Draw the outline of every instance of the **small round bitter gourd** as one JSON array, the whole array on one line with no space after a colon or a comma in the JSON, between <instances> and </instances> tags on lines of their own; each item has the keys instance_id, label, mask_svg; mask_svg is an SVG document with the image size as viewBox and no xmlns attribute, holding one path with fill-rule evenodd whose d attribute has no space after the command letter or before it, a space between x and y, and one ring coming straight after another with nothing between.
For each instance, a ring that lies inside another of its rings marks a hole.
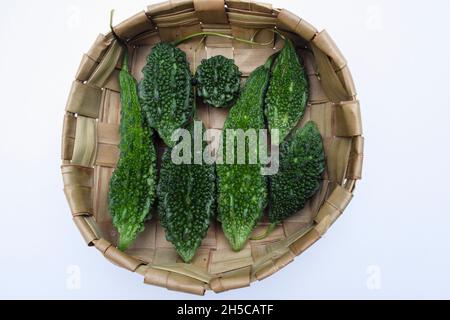
<instances>
[{"instance_id":1,"label":"small round bitter gourd","mask_svg":"<svg viewBox=\"0 0 450 320\"><path fill-rule=\"evenodd\" d=\"M240 81L241 73L233 60L220 55L208 59L204 59L197 70L195 78L197 85L197 95L203 99L204 103L218 108L231 106L230 105L235 101L240 89Z\"/></svg>"}]
</instances>

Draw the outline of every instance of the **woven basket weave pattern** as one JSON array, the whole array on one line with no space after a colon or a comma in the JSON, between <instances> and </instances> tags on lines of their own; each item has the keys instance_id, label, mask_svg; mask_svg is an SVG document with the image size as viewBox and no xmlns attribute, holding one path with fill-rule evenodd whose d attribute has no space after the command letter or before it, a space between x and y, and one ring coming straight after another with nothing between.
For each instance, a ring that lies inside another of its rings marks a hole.
<instances>
[{"instance_id":1,"label":"woven basket weave pattern","mask_svg":"<svg viewBox=\"0 0 450 320\"><path fill-rule=\"evenodd\" d=\"M299 126L310 120L316 121L324 140L327 163L327 168L320 191L301 212L283 222L270 236L262 241L250 241L240 253L232 252L218 222L213 223L192 264L183 264L172 245L165 240L164 230L156 219L150 222L131 248L124 253L115 248L118 235L112 224L107 203L109 182L119 156L120 99L118 77L123 50L112 34L100 35L90 49L83 57L67 102L62 139L62 172L65 192L75 223L87 244L96 248L109 260L119 266L144 276L145 283L165 287L169 289L202 295L208 289L218 292L244 287L256 280L261 280L280 270L319 239L343 212L351 200L356 181L362 178L363 142L360 108L351 74L344 57L326 31L320 32L307 22L286 10L273 9L271 5L239 0L175 0L153 5L116 26L115 33L130 44L132 52L132 73L139 81L142 77L141 71L153 46L160 42L177 40L197 32L212 31L267 44L263 46L245 44L234 40L215 37L196 38L182 44L180 48L185 51L193 72L203 59L220 54L235 60L245 78L272 54L283 47L283 41L269 30L275 27L293 40L304 60L310 83L310 99L305 116ZM222 129L228 111L199 104L198 114L208 128ZM269 223L265 219L258 226L256 232L262 231Z\"/></svg>"}]
</instances>

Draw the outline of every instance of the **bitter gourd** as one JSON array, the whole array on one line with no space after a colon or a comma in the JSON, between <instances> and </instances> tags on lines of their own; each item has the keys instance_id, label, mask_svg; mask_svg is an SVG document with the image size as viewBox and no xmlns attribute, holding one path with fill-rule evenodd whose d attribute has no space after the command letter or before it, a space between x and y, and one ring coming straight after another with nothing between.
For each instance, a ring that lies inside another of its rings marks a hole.
<instances>
[{"instance_id":1,"label":"bitter gourd","mask_svg":"<svg viewBox=\"0 0 450 320\"><path fill-rule=\"evenodd\" d=\"M208 59L204 59L199 67L198 67L195 78L197 86L197 95L202 98L205 103L218 108L223 107L227 107L235 101L240 89L240 81L241 73L233 60L220 55Z\"/></svg>"},{"instance_id":2,"label":"bitter gourd","mask_svg":"<svg viewBox=\"0 0 450 320\"><path fill-rule=\"evenodd\" d=\"M218 217L222 224L222 228L233 250L237 251L243 248L256 224L260 219L267 204L268 193L267 188L267 178L261 174L261 163L250 164L246 153L246 164L235 164L224 163L217 166L219 196L218 201ZM228 152L226 147L227 129L241 129L245 131L249 129L254 129L258 135L260 129L265 129L264 112L264 97L269 83L270 67L272 63L272 58L266 64L256 69L250 76L246 83L236 104L231 110L229 117L226 121L221 139L224 162ZM236 162L237 152L237 147L235 143L234 148L234 157ZM247 146L248 152L252 151Z\"/></svg>"},{"instance_id":3,"label":"bitter gourd","mask_svg":"<svg viewBox=\"0 0 450 320\"><path fill-rule=\"evenodd\" d=\"M281 222L288 217L294 214L303 208L308 200L317 192L320 186L320 180L325 168L325 158L323 144L321 135L315 123L311 121L307 123L303 129L299 130L286 140L280 144L279 163L279 173L270 177L270 195L269 218L273 225Z\"/></svg>"},{"instance_id":4,"label":"bitter gourd","mask_svg":"<svg viewBox=\"0 0 450 320\"><path fill-rule=\"evenodd\" d=\"M144 230L144 223L150 216L150 210L155 199L156 187L156 152L152 137L152 131L145 123L138 97L135 79L131 75L128 70L128 59L127 54L124 59L123 66L119 76L121 105L120 139L120 158L110 181L109 200L109 211L113 218L113 224L117 229L120 236L118 247L123 251L135 240L138 234Z\"/></svg>"},{"instance_id":5,"label":"bitter gourd","mask_svg":"<svg viewBox=\"0 0 450 320\"><path fill-rule=\"evenodd\" d=\"M193 96L192 77L186 55L183 51L168 43L160 43L155 46L147 59L147 63L143 70L144 77L141 86L142 91L140 94L142 98L143 108L149 125L157 131L167 146L173 147L175 142L170 139L174 131L185 126L191 118L193 114Z\"/></svg>"},{"instance_id":6,"label":"bitter gourd","mask_svg":"<svg viewBox=\"0 0 450 320\"><path fill-rule=\"evenodd\" d=\"M167 240L174 245L178 253L186 263L191 261L206 234L215 211L216 201L216 183L215 166L206 164L194 164L194 149L192 140L191 147L191 164L175 164L172 159L172 149L168 148L164 153L162 159L162 164L160 172L160 180L158 185L159 215L162 226L165 228ZM189 130L192 134L192 125ZM198 151L202 153L203 148Z\"/></svg>"},{"instance_id":7,"label":"bitter gourd","mask_svg":"<svg viewBox=\"0 0 450 320\"><path fill-rule=\"evenodd\" d=\"M270 130L279 129L279 142L283 141L300 120L304 113L308 99L308 82L306 73L301 60L295 50L293 43L287 38L284 47L281 51L275 62L273 69L272 76L266 98L266 115Z\"/></svg>"}]
</instances>

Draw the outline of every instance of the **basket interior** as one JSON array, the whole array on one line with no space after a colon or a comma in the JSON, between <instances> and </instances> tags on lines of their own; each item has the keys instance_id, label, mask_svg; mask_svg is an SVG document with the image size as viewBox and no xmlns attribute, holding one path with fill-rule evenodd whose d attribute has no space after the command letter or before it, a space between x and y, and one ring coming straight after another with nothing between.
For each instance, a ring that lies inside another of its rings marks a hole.
<instances>
[{"instance_id":1,"label":"basket interior","mask_svg":"<svg viewBox=\"0 0 450 320\"><path fill-rule=\"evenodd\" d=\"M286 220L268 237L261 241L250 241L244 249L237 254L232 251L218 222L214 221L192 263L204 272L214 275L250 266L273 254L273 251L282 246L280 242L295 241L312 223L314 218L326 197L329 189L328 173L326 172L321 189L302 211ZM208 42L201 44L201 38L183 44L179 47L186 53L190 64L193 70L198 66L202 59L221 54L233 59L242 72L244 80L255 69L266 62L268 57L281 48L284 41L271 35L274 40L274 44L261 48L243 47L235 49L230 41L221 43L216 40L212 47L208 47ZM164 230L156 218L146 224L146 229L132 246L126 252L152 265L164 266L182 262L171 243L166 241ZM327 155L333 137L331 128L333 123L331 112L332 105L327 102L320 82L314 81L316 77L313 67L314 59L311 53L305 48L304 43L298 41L298 53L302 56L310 78L311 93L310 102L305 115L299 126L309 120L313 120L318 124L325 143L325 149ZM96 200L94 208L94 216L104 238L115 245L118 240L118 234L112 223L108 210L107 197L109 189L109 180L119 157L113 157L109 167L95 165L96 187L93 194ZM197 99L198 115L208 129L222 129L230 109L220 109L203 105L201 99ZM133 52L132 67L132 73L138 81L142 79L142 70L146 62L146 58L153 48L154 44L138 45ZM115 92L116 97L102 106L100 122L106 122L117 125L119 124L120 107L119 98ZM255 234L260 234L269 225L266 214L264 219L255 230ZM158 35L152 35L153 39L142 39L145 41L158 43ZM159 140L158 148L160 157L165 147ZM277 255L285 253L278 249Z\"/></svg>"}]
</instances>

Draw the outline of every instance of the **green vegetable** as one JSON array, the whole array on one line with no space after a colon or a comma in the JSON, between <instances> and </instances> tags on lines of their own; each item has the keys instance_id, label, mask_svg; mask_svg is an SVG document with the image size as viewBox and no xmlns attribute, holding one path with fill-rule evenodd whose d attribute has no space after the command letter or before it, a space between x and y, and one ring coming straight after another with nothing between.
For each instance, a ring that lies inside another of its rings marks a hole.
<instances>
[{"instance_id":1,"label":"green vegetable","mask_svg":"<svg viewBox=\"0 0 450 320\"><path fill-rule=\"evenodd\" d=\"M275 175L270 177L270 204L269 217L273 226L281 222L288 217L303 209L307 201L318 191L322 174L325 168L325 158L323 144L321 135L315 123L313 122L308 122L303 129L296 132L293 137L289 138L280 145L279 172Z\"/></svg>"},{"instance_id":2,"label":"green vegetable","mask_svg":"<svg viewBox=\"0 0 450 320\"><path fill-rule=\"evenodd\" d=\"M279 129L279 142L283 141L303 116L308 99L308 82L306 73L301 61L295 50L293 43L287 38L284 47L281 51L275 62L272 77L266 98L266 114L270 130Z\"/></svg>"},{"instance_id":3,"label":"green vegetable","mask_svg":"<svg viewBox=\"0 0 450 320\"><path fill-rule=\"evenodd\" d=\"M121 116L120 131L121 139L119 147L120 151L120 159L110 181L109 202L109 210L113 218L113 223L118 230L120 236L119 249L124 250L135 240L138 234L144 230L144 223L150 216L150 210L155 199L156 179L156 152L153 142L151 129L146 126L137 94L136 82L128 70L128 58L126 54L123 65L119 76L121 96Z\"/></svg>"},{"instance_id":4,"label":"green vegetable","mask_svg":"<svg viewBox=\"0 0 450 320\"><path fill-rule=\"evenodd\" d=\"M249 150L246 154L246 164L237 164L236 160L237 152L237 147L235 143L234 148L235 164L223 164L217 166L219 199L218 200L218 212L224 233L228 239L233 250L241 250L245 244L256 224L260 219L267 204L267 178L261 174L261 164L249 164L249 153L259 150ZM231 110L229 117L226 121L222 137L223 156L226 160L226 153L227 129L241 129L245 131L249 129L255 129L257 134L265 127L263 107L264 103L264 97L269 81L270 68L272 60L271 58L265 65L258 68L251 74L236 104Z\"/></svg>"},{"instance_id":5,"label":"green vegetable","mask_svg":"<svg viewBox=\"0 0 450 320\"><path fill-rule=\"evenodd\" d=\"M206 60L205 58L197 70L195 78L196 79L198 96L203 98L204 102L215 107L227 107L234 102L239 92L241 72L232 59L227 59L226 57L219 55Z\"/></svg>"},{"instance_id":6,"label":"green vegetable","mask_svg":"<svg viewBox=\"0 0 450 320\"><path fill-rule=\"evenodd\" d=\"M160 43L155 46L147 59L147 64L143 70L144 77L141 86L141 93L143 108L149 125L157 131L167 146L173 147L175 142L171 141L171 137L174 131L185 126L191 118L193 114L193 94L192 79L186 55L183 51L167 43Z\"/></svg>"},{"instance_id":7,"label":"green vegetable","mask_svg":"<svg viewBox=\"0 0 450 320\"><path fill-rule=\"evenodd\" d=\"M194 164L194 157L193 142L191 142L191 164L184 164L176 165L172 160L172 149L168 148L163 155L158 188L159 210L159 214L162 226L166 229L166 239L173 244L179 254L186 263L191 261L206 234L215 210L216 185L215 176L215 165Z\"/></svg>"}]
</instances>

